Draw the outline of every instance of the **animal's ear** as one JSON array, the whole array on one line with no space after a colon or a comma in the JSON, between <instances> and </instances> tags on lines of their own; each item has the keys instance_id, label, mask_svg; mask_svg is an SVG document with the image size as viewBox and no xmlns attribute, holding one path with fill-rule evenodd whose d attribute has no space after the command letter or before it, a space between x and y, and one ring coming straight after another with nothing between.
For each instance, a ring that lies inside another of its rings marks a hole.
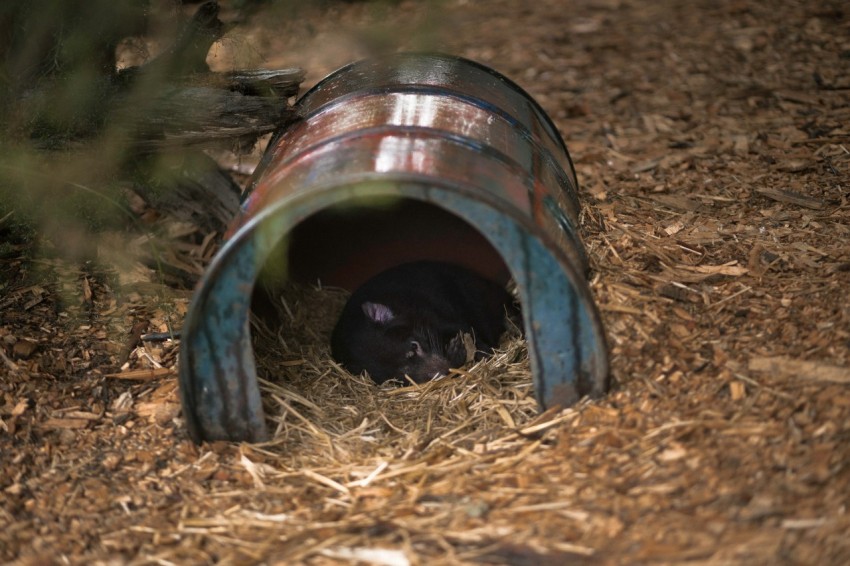
<instances>
[{"instance_id":1,"label":"animal's ear","mask_svg":"<svg viewBox=\"0 0 850 566\"><path fill-rule=\"evenodd\" d=\"M378 324L386 324L393 320L395 316L391 309L387 306L379 303L365 302L362 306L363 311L369 319Z\"/></svg>"}]
</instances>

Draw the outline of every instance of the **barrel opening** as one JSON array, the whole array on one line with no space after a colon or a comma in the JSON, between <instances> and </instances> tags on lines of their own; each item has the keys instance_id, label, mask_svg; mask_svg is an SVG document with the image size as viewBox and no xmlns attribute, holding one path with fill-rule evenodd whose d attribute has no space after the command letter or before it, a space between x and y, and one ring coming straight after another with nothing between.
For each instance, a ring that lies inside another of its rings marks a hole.
<instances>
[{"instance_id":1,"label":"barrel opening","mask_svg":"<svg viewBox=\"0 0 850 566\"><path fill-rule=\"evenodd\" d=\"M348 294L371 277L390 267L411 261L424 260L445 261L461 265L503 285L509 282L510 272L499 252L476 228L456 215L437 205L412 198L382 196L350 199L321 209L295 225L275 247L262 267L255 285L251 308L255 321L280 334L286 341L287 329L296 320L313 326L312 335L326 341ZM266 354L264 345L274 348L274 344L254 339L255 353L259 359ZM317 299L315 286L322 286L324 295ZM314 316L292 310L304 308L313 311Z\"/></svg>"},{"instance_id":2,"label":"barrel opening","mask_svg":"<svg viewBox=\"0 0 850 566\"><path fill-rule=\"evenodd\" d=\"M506 282L510 274L500 255L480 232L461 218L434 204L409 198L363 198L326 208L297 225L291 234L288 249L288 263L291 276L295 281L315 283L318 279L324 284L343 288L352 291L372 276L385 269L405 262L427 259L445 261L462 265L496 281Z\"/></svg>"}]
</instances>

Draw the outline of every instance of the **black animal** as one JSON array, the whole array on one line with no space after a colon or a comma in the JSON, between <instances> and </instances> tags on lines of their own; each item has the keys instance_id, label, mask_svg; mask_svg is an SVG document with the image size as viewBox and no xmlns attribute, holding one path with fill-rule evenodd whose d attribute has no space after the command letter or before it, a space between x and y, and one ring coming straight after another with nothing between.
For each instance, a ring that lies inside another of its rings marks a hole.
<instances>
[{"instance_id":1,"label":"black animal","mask_svg":"<svg viewBox=\"0 0 850 566\"><path fill-rule=\"evenodd\" d=\"M355 291L347 302L333 331L331 343L333 357L351 372L359 373L365 370L376 383L407 376L420 384L465 363L467 354L461 334L469 332L475 339L477 360L492 352L505 328L505 316L515 308L512 297L503 287L460 266L441 262L422 261L394 266L372 278Z\"/></svg>"}]
</instances>

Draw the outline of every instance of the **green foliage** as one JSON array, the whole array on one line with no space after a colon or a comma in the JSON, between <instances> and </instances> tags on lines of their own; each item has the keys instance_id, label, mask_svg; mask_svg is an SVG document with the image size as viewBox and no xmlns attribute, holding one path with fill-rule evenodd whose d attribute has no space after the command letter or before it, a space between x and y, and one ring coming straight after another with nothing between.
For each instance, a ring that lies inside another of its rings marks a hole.
<instances>
[{"instance_id":1,"label":"green foliage","mask_svg":"<svg viewBox=\"0 0 850 566\"><path fill-rule=\"evenodd\" d=\"M149 0L10 0L2 3L0 10L0 50L6 70L6 78L13 89L23 89L33 81L47 76L62 75L67 76L89 69L94 69L101 73L113 73L115 47L122 38L141 33L145 30L146 13L149 8Z\"/></svg>"},{"instance_id":2,"label":"green foliage","mask_svg":"<svg viewBox=\"0 0 850 566\"><path fill-rule=\"evenodd\" d=\"M7 118L3 134L7 137L29 136L41 147L56 147L71 139L92 134L102 125L105 96L109 80L115 73L115 48L124 37L144 32L148 0L15 0L3 2L0 11L0 88L4 94L3 113Z\"/></svg>"},{"instance_id":3,"label":"green foliage","mask_svg":"<svg viewBox=\"0 0 850 566\"><path fill-rule=\"evenodd\" d=\"M125 124L107 122L110 96L116 91L116 46L125 38L145 32L150 0L5 0L0 3L0 199L0 235L6 243L33 243L37 235L62 253L89 255L95 247L92 233L126 225L129 214L120 189L127 185L123 170L132 157ZM149 80L147 88L156 88Z\"/></svg>"}]
</instances>

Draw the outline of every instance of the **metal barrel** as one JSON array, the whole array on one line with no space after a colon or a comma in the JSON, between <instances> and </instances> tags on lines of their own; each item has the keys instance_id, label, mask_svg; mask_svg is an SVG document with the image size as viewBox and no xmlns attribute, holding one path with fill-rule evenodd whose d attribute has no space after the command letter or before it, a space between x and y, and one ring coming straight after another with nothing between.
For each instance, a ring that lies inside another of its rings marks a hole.
<instances>
[{"instance_id":1,"label":"metal barrel","mask_svg":"<svg viewBox=\"0 0 850 566\"><path fill-rule=\"evenodd\" d=\"M608 357L602 326L586 280L587 258L577 231L579 208L575 172L566 147L551 119L525 91L494 70L462 58L437 54L401 54L358 62L336 71L307 92L296 104L299 120L276 133L263 157L227 238L197 289L182 332L180 375L181 398L189 432L195 441L219 439L258 441L267 438L248 325L253 291L261 275L276 270L293 279L353 288L384 269L410 260L433 259L462 264L498 282L516 280L537 399L543 407L568 406L584 395L599 396L608 389Z\"/></svg>"}]
</instances>

